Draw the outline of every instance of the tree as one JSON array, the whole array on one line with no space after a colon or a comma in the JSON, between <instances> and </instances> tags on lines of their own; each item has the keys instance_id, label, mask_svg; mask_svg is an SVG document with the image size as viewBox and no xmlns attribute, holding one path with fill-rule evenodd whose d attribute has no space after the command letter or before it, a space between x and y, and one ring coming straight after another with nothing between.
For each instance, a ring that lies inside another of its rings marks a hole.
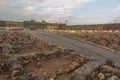
<instances>
[{"instance_id":1,"label":"tree","mask_svg":"<svg viewBox=\"0 0 120 80\"><path fill-rule=\"evenodd\" d=\"M37 22L35 20L31 19L30 22Z\"/></svg>"},{"instance_id":2,"label":"tree","mask_svg":"<svg viewBox=\"0 0 120 80\"><path fill-rule=\"evenodd\" d=\"M42 20L42 23L45 24L46 24L46 21Z\"/></svg>"}]
</instances>

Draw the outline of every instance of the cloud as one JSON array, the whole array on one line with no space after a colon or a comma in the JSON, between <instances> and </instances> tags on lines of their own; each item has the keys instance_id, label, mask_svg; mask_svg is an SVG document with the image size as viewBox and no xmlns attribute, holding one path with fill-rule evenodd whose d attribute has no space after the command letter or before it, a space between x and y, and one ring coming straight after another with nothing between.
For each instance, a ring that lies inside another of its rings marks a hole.
<instances>
[{"instance_id":1,"label":"cloud","mask_svg":"<svg viewBox=\"0 0 120 80\"><path fill-rule=\"evenodd\" d=\"M65 18L66 19L73 15L72 12L73 11L76 9L79 9L79 11L81 7L90 2L95 1L93 0L1 0L0 3L0 19L13 20L20 20L18 21L27 20L33 19L37 20L41 20L43 19L49 21L58 21L58 19L61 15L61 18Z\"/></svg>"},{"instance_id":2,"label":"cloud","mask_svg":"<svg viewBox=\"0 0 120 80\"><path fill-rule=\"evenodd\" d=\"M24 9L26 10L34 10L35 8L31 6L29 6Z\"/></svg>"},{"instance_id":3,"label":"cloud","mask_svg":"<svg viewBox=\"0 0 120 80\"><path fill-rule=\"evenodd\" d=\"M120 6L118 6L118 7L114 9L114 12L120 12Z\"/></svg>"},{"instance_id":4,"label":"cloud","mask_svg":"<svg viewBox=\"0 0 120 80\"><path fill-rule=\"evenodd\" d=\"M59 13L68 13L75 9L75 8L79 8L89 2L94 1L92 0L52 0L54 1L49 0L45 0L43 3L44 8L47 10L52 9L50 10L54 10L54 12ZM48 7L49 5L49 9Z\"/></svg>"}]
</instances>

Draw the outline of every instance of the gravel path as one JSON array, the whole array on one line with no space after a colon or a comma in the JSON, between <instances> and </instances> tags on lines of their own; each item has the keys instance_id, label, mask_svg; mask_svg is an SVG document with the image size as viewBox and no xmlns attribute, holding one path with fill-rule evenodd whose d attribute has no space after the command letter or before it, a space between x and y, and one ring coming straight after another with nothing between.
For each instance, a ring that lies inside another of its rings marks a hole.
<instances>
[{"instance_id":1,"label":"gravel path","mask_svg":"<svg viewBox=\"0 0 120 80\"><path fill-rule=\"evenodd\" d=\"M89 58L93 58L99 60L112 60L114 62L120 63L120 54L115 52L113 52L109 50L102 48L94 46L84 42L69 38L70 37L61 36L54 33L39 31L27 31L27 33L29 33L36 37L41 39L52 44L55 44L59 46L59 47L68 48L66 49L71 49L75 50L76 53L84 55Z\"/></svg>"}]
</instances>

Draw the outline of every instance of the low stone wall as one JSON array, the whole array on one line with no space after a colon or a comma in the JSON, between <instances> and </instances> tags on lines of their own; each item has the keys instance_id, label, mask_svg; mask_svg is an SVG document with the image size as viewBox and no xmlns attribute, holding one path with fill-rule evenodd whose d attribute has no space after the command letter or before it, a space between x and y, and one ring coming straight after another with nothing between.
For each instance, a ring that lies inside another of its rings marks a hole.
<instances>
[{"instance_id":1,"label":"low stone wall","mask_svg":"<svg viewBox=\"0 0 120 80\"><path fill-rule=\"evenodd\" d=\"M60 47L50 44L52 45L49 45L45 42L39 39L39 40L28 33L15 31L4 31L0 32L0 44L4 44L1 48L0 46L0 51L6 51L8 50L8 56L3 52L0 55L0 79L3 80L42 80L62 80L76 69L79 67L80 67L88 61L87 59L83 57L79 54L71 53L73 52L72 50L59 48Z\"/></svg>"},{"instance_id":2,"label":"low stone wall","mask_svg":"<svg viewBox=\"0 0 120 80\"><path fill-rule=\"evenodd\" d=\"M7 32L3 31L1 32L0 33L0 53L3 54L7 55L10 54L20 54L18 53L22 54L20 53L24 54L23 53L25 54L27 52L32 53L33 52L40 51L44 51L44 49L47 49L47 43L46 43L35 38L23 32Z\"/></svg>"}]
</instances>

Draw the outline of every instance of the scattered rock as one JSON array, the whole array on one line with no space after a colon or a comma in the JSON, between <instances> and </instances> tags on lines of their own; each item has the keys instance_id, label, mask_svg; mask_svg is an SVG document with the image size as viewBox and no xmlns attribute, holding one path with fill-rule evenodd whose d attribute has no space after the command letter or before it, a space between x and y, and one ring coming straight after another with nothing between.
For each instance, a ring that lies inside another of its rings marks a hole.
<instances>
[{"instance_id":1,"label":"scattered rock","mask_svg":"<svg viewBox=\"0 0 120 80\"><path fill-rule=\"evenodd\" d=\"M71 75L70 80L86 80L86 76L85 76L81 74L82 75L78 74L73 74L75 75Z\"/></svg>"},{"instance_id":2,"label":"scattered rock","mask_svg":"<svg viewBox=\"0 0 120 80\"><path fill-rule=\"evenodd\" d=\"M104 76L105 74L106 78L110 78L112 75L112 73L105 73Z\"/></svg>"},{"instance_id":3,"label":"scattered rock","mask_svg":"<svg viewBox=\"0 0 120 80\"><path fill-rule=\"evenodd\" d=\"M23 60L22 63L24 65L26 65L30 63L30 60Z\"/></svg>"},{"instance_id":4,"label":"scattered rock","mask_svg":"<svg viewBox=\"0 0 120 80\"><path fill-rule=\"evenodd\" d=\"M50 78L49 80L56 80L54 78Z\"/></svg>"},{"instance_id":5,"label":"scattered rock","mask_svg":"<svg viewBox=\"0 0 120 80\"><path fill-rule=\"evenodd\" d=\"M20 76L18 80L38 80L38 78L36 77L32 77L25 75L21 76Z\"/></svg>"},{"instance_id":6,"label":"scattered rock","mask_svg":"<svg viewBox=\"0 0 120 80\"><path fill-rule=\"evenodd\" d=\"M37 39L28 35L22 34L15 31L14 35L11 31L10 35L12 35L7 37L9 39L10 37L10 40L6 40L8 41L7 44L10 44L10 52L9 57L6 57L5 60L7 62L4 62L4 59L0 58L1 63L0 68L0 77L2 76L4 78L8 80L38 80L38 78L36 76L37 74L40 79L49 80L54 80L58 77L63 75L64 77L64 72L66 77L67 73L72 72L77 67L81 65L79 64L83 65L82 64L81 62L85 63L84 60L84 58L80 56L81 55L74 53L75 54L70 54L75 51L70 49L66 49L58 48L58 47L53 45L51 46L50 47L45 43L41 42ZM84 80L86 79L86 75L82 74L81 75L77 74L76 77L74 76L73 75L71 79L80 80L80 79ZM49 63L48 59L49 60L51 60L50 63L54 60L55 62L56 59L56 61L53 66L51 63L50 65L50 69L54 69L53 70L47 71L47 69L49 69L49 64L48 67L45 63L45 65L41 65L41 64L43 60L43 63L48 61L48 65ZM57 65L56 63L58 60L58 62L61 61L61 63ZM65 65L61 65L65 62L66 62ZM69 56L69 60L67 57L65 56ZM6 75L10 75L11 76L4 76ZM38 75L39 73L40 71L40 76ZM5 41L4 39L2 43ZM55 69L52 68L56 67ZM45 67L45 68L42 67L46 66ZM5 37L7 36L2 36ZM49 49L47 48L49 47ZM5 75L3 75L4 73ZM37 52L39 53L36 53ZM59 69L56 69L57 68Z\"/></svg>"},{"instance_id":7,"label":"scattered rock","mask_svg":"<svg viewBox=\"0 0 120 80\"><path fill-rule=\"evenodd\" d=\"M0 68L2 71L7 70L10 68L10 64L8 63L1 63L0 66Z\"/></svg>"},{"instance_id":8,"label":"scattered rock","mask_svg":"<svg viewBox=\"0 0 120 80\"><path fill-rule=\"evenodd\" d=\"M110 66L106 65L103 65L99 68L101 68L103 72L114 73L119 73L120 75L120 70Z\"/></svg>"},{"instance_id":9,"label":"scattered rock","mask_svg":"<svg viewBox=\"0 0 120 80\"><path fill-rule=\"evenodd\" d=\"M38 61L36 65L40 68L41 67L41 63L39 62Z\"/></svg>"},{"instance_id":10,"label":"scattered rock","mask_svg":"<svg viewBox=\"0 0 120 80\"><path fill-rule=\"evenodd\" d=\"M8 79L12 76L9 75L6 75L5 78Z\"/></svg>"},{"instance_id":11,"label":"scattered rock","mask_svg":"<svg viewBox=\"0 0 120 80\"><path fill-rule=\"evenodd\" d=\"M27 73L28 76L32 76L32 73Z\"/></svg>"},{"instance_id":12,"label":"scattered rock","mask_svg":"<svg viewBox=\"0 0 120 80\"><path fill-rule=\"evenodd\" d=\"M117 76L112 76L112 77L107 80L120 80Z\"/></svg>"},{"instance_id":13,"label":"scattered rock","mask_svg":"<svg viewBox=\"0 0 120 80\"><path fill-rule=\"evenodd\" d=\"M13 63L11 67L10 71L17 70L23 70L23 65L22 65L19 63Z\"/></svg>"},{"instance_id":14,"label":"scattered rock","mask_svg":"<svg viewBox=\"0 0 120 80\"><path fill-rule=\"evenodd\" d=\"M120 64L119 63L115 63L114 66L119 69L120 69Z\"/></svg>"},{"instance_id":15,"label":"scattered rock","mask_svg":"<svg viewBox=\"0 0 120 80\"><path fill-rule=\"evenodd\" d=\"M108 60L106 61L106 65L114 67L114 63L112 61Z\"/></svg>"},{"instance_id":16,"label":"scattered rock","mask_svg":"<svg viewBox=\"0 0 120 80\"><path fill-rule=\"evenodd\" d=\"M29 56L22 56L22 59L25 60L29 60Z\"/></svg>"},{"instance_id":17,"label":"scattered rock","mask_svg":"<svg viewBox=\"0 0 120 80\"><path fill-rule=\"evenodd\" d=\"M103 73L99 73L98 76L100 80L105 80L105 75Z\"/></svg>"},{"instance_id":18,"label":"scattered rock","mask_svg":"<svg viewBox=\"0 0 120 80\"><path fill-rule=\"evenodd\" d=\"M18 70L13 70L11 74L12 79L16 80L20 74L20 71Z\"/></svg>"},{"instance_id":19,"label":"scattered rock","mask_svg":"<svg viewBox=\"0 0 120 80\"><path fill-rule=\"evenodd\" d=\"M39 62L40 60L40 58L37 58L36 61Z\"/></svg>"},{"instance_id":20,"label":"scattered rock","mask_svg":"<svg viewBox=\"0 0 120 80\"><path fill-rule=\"evenodd\" d=\"M79 66L80 64L76 62L73 62L72 65L75 66Z\"/></svg>"}]
</instances>

